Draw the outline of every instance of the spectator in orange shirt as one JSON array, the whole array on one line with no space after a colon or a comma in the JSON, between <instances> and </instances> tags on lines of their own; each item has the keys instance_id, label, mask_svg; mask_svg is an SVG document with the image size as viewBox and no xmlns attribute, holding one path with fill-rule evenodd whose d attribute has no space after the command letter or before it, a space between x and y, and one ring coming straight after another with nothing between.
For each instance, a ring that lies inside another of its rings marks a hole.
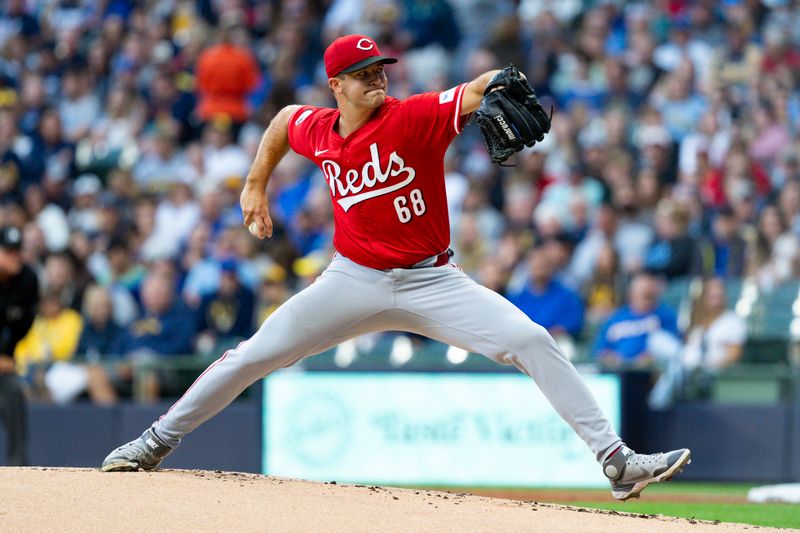
<instances>
[{"instance_id":1,"label":"spectator in orange shirt","mask_svg":"<svg viewBox=\"0 0 800 533\"><path fill-rule=\"evenodd\" d=\"M238 127L248 119L247 95L256 87L259 74L257 63L249 49L235 42L234 34L240 26L235 18L228 17L222 20L219 36L219 42L204 50L199 56L197 66L197 87L200 99L198 110L199 117L205 122L219 115L227 115Z\"/></svg>"}]
</instances>

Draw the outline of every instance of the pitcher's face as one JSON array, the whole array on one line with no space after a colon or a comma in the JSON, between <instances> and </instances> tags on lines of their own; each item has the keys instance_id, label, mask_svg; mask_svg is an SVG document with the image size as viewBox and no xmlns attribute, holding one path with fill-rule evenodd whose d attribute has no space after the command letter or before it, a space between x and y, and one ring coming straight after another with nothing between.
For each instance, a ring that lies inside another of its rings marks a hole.
<instances>
[{"instance_id":1,"label":"pitcher's face","mask_svg":"<svg viewBox=\"0 0 800 533\"><path fill-rule=\"evenodd\" d=\"M329 79L330 87L339 98L355 106L370 109L374 109L382 105L385 100L388 83L383 64L378 62L354 72L342 74L338 77Z\"/></svg>"}]
</instances>

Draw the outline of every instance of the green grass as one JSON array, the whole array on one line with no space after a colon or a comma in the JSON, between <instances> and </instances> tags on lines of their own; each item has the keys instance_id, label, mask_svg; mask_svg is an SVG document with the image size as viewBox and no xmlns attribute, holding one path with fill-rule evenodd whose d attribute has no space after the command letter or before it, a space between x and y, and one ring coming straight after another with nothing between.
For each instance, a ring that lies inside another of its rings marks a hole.
<instances>
[{"instance_id":1,"label":"green grass","mask_svg":"<svg viewBox=\"0 0 800 533\"><path fill-rule=\"evenodd\" d=\"M800 505L773 503L762 504L746 502L747 492L755 485L749 484L725 484L690 482L672 482L652 485L643 492L642 499L623 502L613 500L608 489L533 488L527 489L516 488L500 489L491 489L484 487L475 491L490 495L494 493L508 495L518 494L519 499L529 499L532 491L545 491L552 490L570 494L569 499L537 498L541 501L598 509L614 510L619 512L651 514L709 521L732 522L772 527L800 529ZM676 501L658 501L666 499Z\"/></svg>"},{"instance_id":2,"label":"green grass","mask_svg":"<svg viewBox=\"0 0 800 533\"><path fill-rule=\"evenodd\" d=\"M648 486L643 495L653 494L682 496L689 495L696 497L704 496L715 497L735 497L746 498L749 490L758 485L742 483L728 483L724 484L705 482L681 482L673 481L668 483L654 484ZM532 491L570 491L581 493L610 496L610 488L601 488L593 489L566 487L493 487L485 486L483 487L475 487L476 490L493 491L512 493L518 492L522 498L525 493ZM446 488L443 490L457 490L452 488Z\"/></svg>"},{"instance_id":3,"label":"green grass","mask_svg":"<svg viewBox=\"0 0 800 533\"><path fill-rule=\"evenodd\" d=\"M625 502L607 501L581 501L579 497L566 503L570 505L632 513L657 514L702 520L743 523L754 525L800 529L800 505L773 503L751 503L745 501L748 491L753 485L735 484L690 483L672 482L648 487L640 500L632 500ZM707 498L709 501L683 502L655 501L648 500L648 496L657 496ZM743 498L741 503L713 501L719 498Z\"/></svg>"},{"instance_id":4,"label":"green grass","mask_svg":"<svg viewBox=\"0 0 800 533\"><path fill-rule=\"evenodd\" d=\"M742 504L720 503L691 503L649 502L645 501L639 502L611 502L607 503L572 501L570 505L600 509L611 509L622 512L653 514L697 519L701 520L742 523L755 525L788 528L800 528L800 509L798 505L784 504L760 504L748 503Z\"/></svg>"}]
</instances>

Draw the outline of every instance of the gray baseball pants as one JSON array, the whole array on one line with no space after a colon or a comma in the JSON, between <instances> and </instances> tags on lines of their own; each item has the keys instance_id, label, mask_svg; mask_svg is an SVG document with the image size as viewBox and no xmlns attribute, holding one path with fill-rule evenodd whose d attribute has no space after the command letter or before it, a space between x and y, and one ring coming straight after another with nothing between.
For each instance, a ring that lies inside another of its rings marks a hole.
<instances>
[{"instance_id":1,"label":"gray baseball pants","mask_svg":"<svg viewBox=\"0 0 800 533\"><path fill-rule=\"evenodd\" d=\"M480 285L452 264L437 267L379 270L367 268L337 254L327 268L313 284L291 298L271 315L254 335L210 365L187 391L153 427L169 446L177 446L181 439L224 408L255 381L276 370L292 365L304 358L327 350L347 340L369 332L399 330L415 333L488 357L499 363L512 364L533 379L559 414L587 444L599 462L603 461L621 442L579 374L547 331L534 322L502 296Z\"/></svg>"}]
</instances>

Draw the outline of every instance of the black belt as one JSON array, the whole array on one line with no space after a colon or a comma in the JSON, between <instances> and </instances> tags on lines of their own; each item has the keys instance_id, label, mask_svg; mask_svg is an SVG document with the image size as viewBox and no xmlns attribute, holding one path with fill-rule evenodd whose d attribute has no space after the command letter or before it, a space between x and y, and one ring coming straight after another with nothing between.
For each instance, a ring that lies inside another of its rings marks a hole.
<instances>
[{"instance_id":1,"label":"black belt","mask_svg":"<svg viewBox=\"0 0 800 533\"><path fill-rule=\"evenodd\" d=\"M455 254L452 249L448 248L447 250L437 255L432 256L425 259L410 266L409 268L414 269L420 268L435 267L443 266L449 263L449 259Z\"/></svg>"}]
</instances>

